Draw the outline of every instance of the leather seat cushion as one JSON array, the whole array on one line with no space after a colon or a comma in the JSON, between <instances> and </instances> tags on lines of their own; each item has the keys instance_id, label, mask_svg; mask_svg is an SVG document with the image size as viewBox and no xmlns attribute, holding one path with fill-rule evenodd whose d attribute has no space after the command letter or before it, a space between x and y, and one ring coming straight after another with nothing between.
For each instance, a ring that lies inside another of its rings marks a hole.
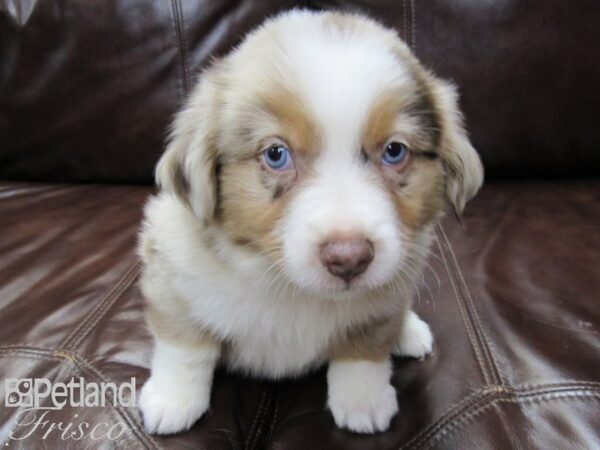
<instances>
[{"instance_id":1,"label":"leather seat cushion","mask_svg":"<svg viewBox=\"0 0 600 450\"><path fill-rule=\"evenodd\" d=\"M123 422L131 429L114 444L121 448L337 448L341 449L398 448L485 448L491 439L497 447L592 448L599 441L600 364L598 358L600 319L597 304L600 291L600 180L489 183L467 209L461 224L450 214L436 230L434 249L414 308L429 323L436 338L435 353L423 362L396 358L393 382L398 392L400 411L387 433L361 437L336 428L325 407L326 391L324 370L300 379L275 382L248 379L236 374L217 373L210 412L188 432L171 437L149 437L142 429L136 408L67 408L49 413L48 420L72 421L75 414L92 424ZM0 241L0 378L41 377L67 382L73 377L126 383L135 376L138 390L147 378L152 341L144 323L143 301L136 282L140 268L135 252L136 232L140 223L142 206L151 189L144 187L85 185L53 185L5 182L0 185L0 214L3 232ZM16 427L17 408L0 409L0 435L5 436ZM30 448L41 442L42 431L24 440L10 442L11 448ZM45 443L48 448L63 444L58 433L51 433Z\"/></svg>"}]
</instances>

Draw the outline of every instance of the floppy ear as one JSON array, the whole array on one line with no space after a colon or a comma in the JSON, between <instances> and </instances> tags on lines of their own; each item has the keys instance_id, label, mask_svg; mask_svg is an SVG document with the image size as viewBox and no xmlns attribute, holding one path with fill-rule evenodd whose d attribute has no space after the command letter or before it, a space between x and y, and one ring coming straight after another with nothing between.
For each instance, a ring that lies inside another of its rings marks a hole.
<instances>
[{"instance_id":1,"label":"floppy ear","mask_svg":"<svg viewBox=\"0 0 600 450\"><path fill-rule=\"evenodd\" d=\"M447 174L446 194L449 201L457 214L461 214L467 202L477 193L483 182L483 167L479 156L471 144L463 125L462 115L458 108L456 89L448 83L435 79L432 87L434 100L436 102L441 121L441 132L440 153L443 159Z\"/></svg>"},{"instance_id":2,"label":"floppy ear","mask_svg":"<svg viewBox=\"0 0 600 450\"><path fill-rule=\"evenodd\" d=\"M213 88L206 76L200 83L191 95L185 108L178 113L173 124L167 148L156 166L155 175L157 184L163 192L173 193L189 206L197 217L205 222L209 222L213 217L216 204L216 168L217 158L216 151L211 143L208 117L214 117L213 104Z\"/></svg>"}]
</instances>

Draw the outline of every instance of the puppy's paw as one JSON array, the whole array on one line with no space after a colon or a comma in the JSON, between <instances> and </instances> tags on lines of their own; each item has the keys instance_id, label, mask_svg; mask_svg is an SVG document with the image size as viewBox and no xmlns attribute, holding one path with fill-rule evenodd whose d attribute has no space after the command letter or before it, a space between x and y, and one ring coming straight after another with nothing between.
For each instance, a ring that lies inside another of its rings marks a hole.
<instances>
[{"instance_id":1,"label":"puppy's paw","mask_svg":"<svg viewBox=\"0 0 600 450\"><path fill-rule=\"evenodd\" d=\"M365 361L357 361L355 362L337 362L330 365L328 376L329 387L328 406L332 413L336 424L341 428L345 428L358 433L372 433L387 430L391 420L398 410L395 388L388 382L391 370L389 363L376 363Z\"/></svg>"},{"instance_id":2,"label":"puppy's paw","mask_svg":"<svg viewBox=\"0 0 600 450\"><path fill-rule=\"evenodd\" d=\"M397 356L406 356L419 359L423 359L433 351L433 336L428 325L416 315L413 311L409 311L407 315L403 330L401 336L396 345L393 353Z\"/></svg>"},{"instance_id":3,"label":"puppy's paw","mask_svg":"<svg viewBox=\"0 0 600 450\"><path fill-rule=\"evenodd\" d=\"M370 433L387 430L391 420L398 410L395 389L389 383L385 386L376 388L369 392L365 392L364 388L348 392L344 397L336 396L330 396L328 404L337 425L341 428L345 428L358 433Z\"/></svg>"},{"instance_id":4,"label":"puppy's paw","mask_svg":"<svg viewBox=\"0 0 600 450\"><path fill-rule=\"evenodd\" d=\"M172 434L187 430L201 417L208 408L210 395L209 391L185 385L177 385L157 382L155 378L151 377L142 388L139 403L139 407L143 416L144 427L151 434Z\"/></svg>"}]
</instances>

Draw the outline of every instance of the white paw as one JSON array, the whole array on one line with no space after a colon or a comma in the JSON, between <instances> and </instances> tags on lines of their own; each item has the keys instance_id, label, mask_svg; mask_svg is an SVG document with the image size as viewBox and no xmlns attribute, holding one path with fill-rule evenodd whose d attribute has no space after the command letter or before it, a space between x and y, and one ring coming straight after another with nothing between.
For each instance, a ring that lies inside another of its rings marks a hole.
<instances>
[{"instance_id":1,"label":"white paw","mask_svg":"<svg viewBox=\"0 0 600 450\"><path fill-rule=\"evenodd\" d=\"M172 434L187 430L199 419L208 408L210 392L202 389L195 389L189 386L179 386L171 384L159 384L152 376L142 388L139 403L139 407L143 416L144 427L151 434Z\"/></svg>"},{"instance_id":2,"label":"white paw","mask_svg":"<svg viewBox=\"0 0 600 450\"><path fill-rule=\"evenodd\" d=\"M391 420L398 410L395 388L388 382L391 370L389 365L378 368L373 366L379 363L365 362L338 362L331 365L328 375L329 387L328 406L331 411L337 426L359 433L371 433L387 430Z\"/></svg>"},{"instance_id":3,"label":"white paw","mask_svg":"<svg viewBox=\"0 0 600 450\"><path fill-rule=\"evenodd\" d=\"M400 338L393 352L397 356L406 356L420 359L424 359L427 355L431 353L433 349L433 336L428 325L416 315L413 311L409 311L407 315L403 330Z\"/></svg>"},{"instance_id":4,"label":"white paw","mask_svg":"<svg viewBox=\"0 0 600 450\"><path fill-rule=\"evenodd\" d=\"M337 426L359 433L370 433L387 430L391 420L398 410L395 388L389 384L385 386L379 387L371 392L364 392L359 395L353 393L343 398L330 398L328 404Z\"/></svg>"}]
</instances>

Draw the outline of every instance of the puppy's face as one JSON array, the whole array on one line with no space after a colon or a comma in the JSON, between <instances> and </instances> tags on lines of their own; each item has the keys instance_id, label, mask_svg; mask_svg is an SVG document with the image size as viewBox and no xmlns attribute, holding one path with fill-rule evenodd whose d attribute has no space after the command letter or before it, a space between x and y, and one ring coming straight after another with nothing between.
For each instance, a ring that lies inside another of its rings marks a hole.
<instances>
[{"instance_id":1,"label":"puppy's face","mask_svg":"<svg viewBox=\"0 0 600 450\"><path fill-rule=\"evenodd\" d=\"M269 271L303 289L330 295L341 292L346 296L393 284L399 276L412 272L411 257L423 251L421 238L449 200L459 212L482 183L481 163L461 127L453 89L426 72L393 33L362 17L327 13L295 12L274 19L250 35L238 49L205 73L187 108L178 115L171 144L156 171L163 189L173 190L188 202L200 220L216 233L219 256L236 265L237 270Z\"/></svg>"}]
</instances>

